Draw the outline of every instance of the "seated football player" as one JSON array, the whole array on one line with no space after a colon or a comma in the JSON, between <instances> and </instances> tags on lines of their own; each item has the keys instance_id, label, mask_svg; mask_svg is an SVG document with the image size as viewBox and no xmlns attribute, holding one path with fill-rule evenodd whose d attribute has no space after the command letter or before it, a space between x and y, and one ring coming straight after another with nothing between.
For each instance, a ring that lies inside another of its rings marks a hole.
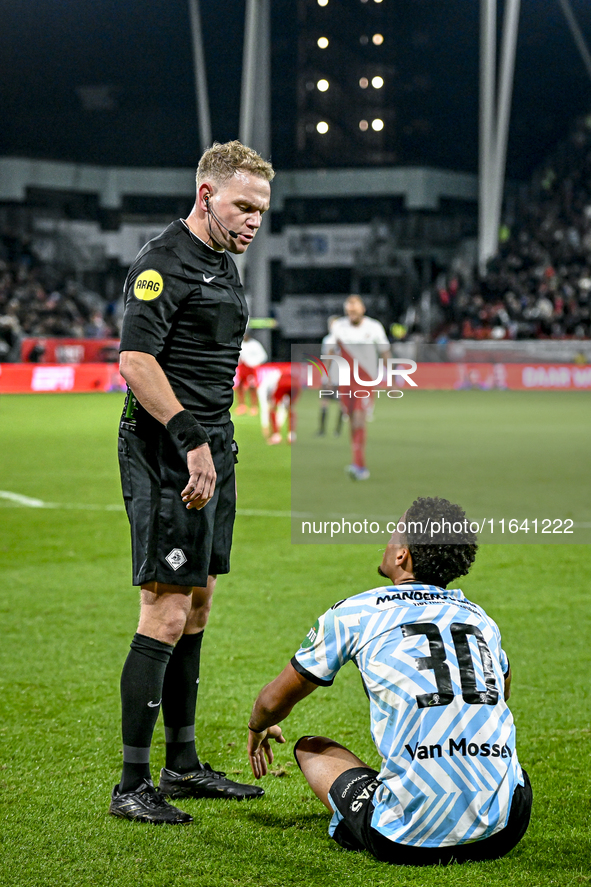
<instances>
[{"instance_id":1,"label":"seated football player","mask_svg":"<svg viewBox=\"0 0 591 887\"><path fill-rule=\"evenodd\" d=\"M390 582L339 602L321 616L283 672L260 691L249 720L248 753L254 776L263 777L274 757L269 741L285 742L279 725L298 702L320 687L330 687L342 666L352 660L360 671L370 704L371 734L381 762L375 768L334 739L313 735L301 736L294 748L295 759L314 793L332 814L328 833L346 850L367 850L379 860L394 864L421 865L494 859L505 855L521 840L528 826L532 801L531 784L517 757L513 719L507 704L512 673L495 622L457 588L447 588L452 580L467 573L476 556L477 544L462 509L444 499L417 499L398 523L377 572Z\"/></svg>"}]
</instances>

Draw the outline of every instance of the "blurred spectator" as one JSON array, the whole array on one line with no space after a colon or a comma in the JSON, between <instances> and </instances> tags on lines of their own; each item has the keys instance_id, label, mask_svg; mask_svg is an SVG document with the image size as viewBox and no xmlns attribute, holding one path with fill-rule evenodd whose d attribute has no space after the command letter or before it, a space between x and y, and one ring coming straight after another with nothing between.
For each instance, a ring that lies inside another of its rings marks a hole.
<instances>
[{"instance_id":1,"label":"blurred spectator","mask_svg":"<svg viewBox=\"0 0 591 887\"><path fill-rule=\"evenodd\" d=\"M0 315L0 362L11 362L18 360L20 349L20 343L21 339L18 319L13 315L8 314L4 315Z\"/></svg>"},{"instance_id":2,"label":"blurred spectator","mask_svg":"<svg viewBox=\"0 0 591 887\"><path fill-rule=\"evenodd\" d=\"M46 345L44 339L38 339L35 343L29 352L27 356L27 361L34 363L38 363L42 361L46 351Z\"/></svg>"},{"instance_id":3,"label":"blurred spectator","mask_svg":"<svg viewBox=\"0 0 591 887\"><path fill-rule=\"evenodd\" d=\"M95 310L92 315L89 322L85 325L84 332L84 336L90 338L107 338L111 336L112 332L105 320L103 314L100 310Z\"/></svg>"}]
</instances>

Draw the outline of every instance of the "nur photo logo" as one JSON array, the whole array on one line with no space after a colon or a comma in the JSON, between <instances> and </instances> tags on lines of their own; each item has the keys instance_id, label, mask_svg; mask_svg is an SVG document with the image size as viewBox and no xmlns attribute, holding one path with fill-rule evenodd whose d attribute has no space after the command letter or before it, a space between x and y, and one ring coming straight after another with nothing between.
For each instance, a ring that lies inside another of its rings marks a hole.
<instances>
[{"instance_id":1,"label":"nur photo logo","mask_svg":"<svg viewBox=\"0 0 591 887\"><path fill-rule=\"evenodd\" d=\"M381 357L377 362L375 379L369 378L368 372L361 367L358 358L348 359L341 355L331 354L321 354L320 359L307 357L307 387L314 387L314 368L320 373L321 383L324 374L332 383L331 372L324 361L332 361L336 364L338 379L335 384L340 388L348 389L352 386L359 386L364 389L384 386L389 389L393 388L395 378L401 379L410 386L418 387L417 383L410 377L417 371L417 363L412 359L389 358L385 359ZM320 397L327 393L334 393L321 390ZM397 395L402 397L402 391Z\"/></svg>"}]
</instances>

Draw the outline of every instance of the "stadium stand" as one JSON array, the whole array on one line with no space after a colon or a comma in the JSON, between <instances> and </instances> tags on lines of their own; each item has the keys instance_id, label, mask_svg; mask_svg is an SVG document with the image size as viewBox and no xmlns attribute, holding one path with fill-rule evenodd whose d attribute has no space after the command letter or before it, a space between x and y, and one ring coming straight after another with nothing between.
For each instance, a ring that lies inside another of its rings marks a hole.
<instances>
[{"instance_id":1,"label":"stadium stand","mask_svg":"<svg viewBox=\"0 0 591 887\"><path fill-rule=\"evenodd\" d=\"M509 186L498 254L489 263L485 275L479 275L470 258L470 248L464 248L435 281L427 313L417 294L407 291L397 277L394 288L403 303L398 306L401 333L395 338L441 345L458 340L564 340L591 339L591 114L577 119L568 137L538 169L527 186ZM98 281L95 288L106 291L100 294L80 282L83 276L65 264L52 264L36 249L34 236L5 224L0 233L0 362L19 362L24 337L118 338L121 304L116 302L121 286L111 286L111 297ZM373 269L381 267L374 232L373 245L362 249L363 258ZM42 359L35 348L28 353L27 360ZM435 233L424 234L424 243L434 242ZM408 219L401 225L408 237ZM388 325L397 312L391 307ZM352 280L365 292L362 280ZM125 262L117 271L124 276ZM276 338L286 334L279 328Z\"/></svg>"},{"instance_id":2,"label":"stadium stand","mask_svg":"<svg viewBox=\"0 0 591 887\"><path fill-rule=\"evenodd\" d=\"M113 309L100 295L81 286L74 276L40 260L30 239L5 228L0 235L0 362L17 362L20 358L20 344L24 336L94 338L106 338L118 335ZM28 360L37 359L34 352Z\"/></svg>"},{"instance_id":3,"label":"stadium stand","mask_svg":"<svg viewBox=\"0 0 591 887\"><path fill-rule=\"evenodd\" d=\"M443 318L433 338L442 342L448 339L494 339L567 338L582 339L590 337L591 251L591 114L578 119L568 138L536 173L526 192L508 212L501 230L501 246L497 255L488 265L486 275L480 276L467 264L459 262L437 281L434 296Z\"/></svg>"}]
</instances>

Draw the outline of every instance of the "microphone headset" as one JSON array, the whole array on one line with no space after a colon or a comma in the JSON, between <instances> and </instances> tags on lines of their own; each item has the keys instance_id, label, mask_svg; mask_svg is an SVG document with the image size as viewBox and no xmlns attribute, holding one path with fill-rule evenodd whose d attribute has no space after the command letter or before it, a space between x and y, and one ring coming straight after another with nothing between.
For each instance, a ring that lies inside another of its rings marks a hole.
<instances>
[{"instance_id":1,"label":"microphone headset","mask_svg":"<svg viewBox=\"0 0 591 887\"><path fill-rule=\"evenodd\" d=\"M213 210L209 203L210 197L211 195L207 194L203 197L206 205L207 211L213 218L218 225L227 231L229 235L233 238L238 238L239 234L231 230L223 224L219 218Z\"/></svg>"}]
</instances>

